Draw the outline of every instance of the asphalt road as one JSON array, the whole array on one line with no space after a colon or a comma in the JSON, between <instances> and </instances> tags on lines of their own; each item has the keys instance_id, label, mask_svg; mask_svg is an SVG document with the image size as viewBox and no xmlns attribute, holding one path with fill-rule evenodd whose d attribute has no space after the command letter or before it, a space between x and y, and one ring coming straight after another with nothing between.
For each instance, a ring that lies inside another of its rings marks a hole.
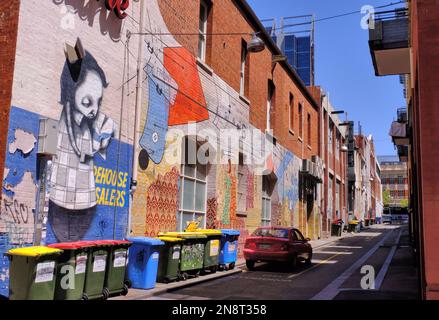
<instances>
[{"instance_id":1,"label":"asphalt road","mask_svg":"<svg viewBox=\"0 0 439 320\"><path fill-rule=\"evenodd\" d=\"M306 300L310 299L323 300L331 300L346 292L364 291L361 287L361 279L365 276L361 272L362 266L373 266L368 270L374 270L375 276L375 289L379 289L382 284L386 274L387 268L393 256L392 249L406 226L377 225L352 237L346 238L314 250L312 265L308 267L302 265L294 270L287 266L280 264L257 264L254 271L248 271L244 268L242 273L178 290L151 298L153 300L201 300L205 299L226 300Z\"/></svg>"}]
</instances>

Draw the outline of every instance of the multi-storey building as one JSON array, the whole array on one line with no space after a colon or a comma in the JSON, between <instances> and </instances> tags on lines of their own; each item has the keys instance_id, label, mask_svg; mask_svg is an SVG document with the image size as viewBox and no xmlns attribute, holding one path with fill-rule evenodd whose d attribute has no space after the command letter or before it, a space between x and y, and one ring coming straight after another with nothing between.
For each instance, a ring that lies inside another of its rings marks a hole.
<instances>
[{"instance_id":1,"label":"multi-storey building","mask_svg":"<svg viewBox=\"0 0 439 320\"><path fill-rule=\"evenodd\" d=\"M198 220L202 228L232 228L240 231L240 253L246 237L258 226L297 226L310 238L322 237L322 203L326 193L320 186L323 180L321 105L288 62L247 3L243 0L185 1L178 0L126 2L120 7L109 1L92 1L85 5L83 1L13 1L1 4L1 25L7 27L10 38L4 45L1 63L8 74L2 81L9 90L1 90L2 112L1 143L5 151L0 157L4 165L0 225L0 254L16 246L65 241L122 238L128 235L155 236L161 231L184 230L188 221ZM332 140L332 156L328 150L328 172L332 171L331 192L337 202L329 213L333 219L343 212L343 173L340 164L344 158L339 152L340 132L327 120L327 129ZM0 262L0 292L7 295L8 261L4 257Z\"/></svg>"},{"instance_id":2,"label":"multi-storey building","mask_svg":"<svg viewBox=\"0 0 439 320\"><path fill-rule=\"evenodd\" d=\"M404 206L408 205L409 191L408 187L407 164L406 162L401 162L398 156L380 156L379 160L381 168L381 181L383 188L383 192L387 193L390 201L386 205L395 207Z\"/></svg>"},{"instance_id":3,"label":"multi-storey building","mask_svg":"<svg viewBox=\"0 0 439 320\"><path fill-rule=\"evenodd\" d=\"M393 11L376 12L369 34L369 45L376 76L399 75L404 85L404 95L407 107L405 111L398 109L398 120L392 124L391 134L398 151L400 161L407 162L409 193L410 231L418 263L420 277L419 286L423 299L439 299L439 254L437 248L439 222L437 215L439 200L438 186L439 174L436 169L439 149L434 146L438 138L437 127L439 118L438 97L439 92L438 77L439 62L437 58L439 35L439 1L411 0Z\"/></svg>"}]
</instances>

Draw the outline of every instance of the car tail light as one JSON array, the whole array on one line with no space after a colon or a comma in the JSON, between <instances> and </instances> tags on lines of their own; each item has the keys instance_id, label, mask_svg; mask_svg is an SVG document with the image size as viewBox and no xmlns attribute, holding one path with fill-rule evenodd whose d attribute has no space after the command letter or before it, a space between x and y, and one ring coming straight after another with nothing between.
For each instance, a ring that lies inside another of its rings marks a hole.
<instances>
[{"instance_id":1,"label":"car tail light","mask_svg":"<svg viewBox=\"0 0 439 320\"><path fill-rule=\"evenodd\" d=\"M245 247L245 248L250 249L255 249L256 247L256 243L254 242L246 242Z\"/></svg>"}]
</instances>

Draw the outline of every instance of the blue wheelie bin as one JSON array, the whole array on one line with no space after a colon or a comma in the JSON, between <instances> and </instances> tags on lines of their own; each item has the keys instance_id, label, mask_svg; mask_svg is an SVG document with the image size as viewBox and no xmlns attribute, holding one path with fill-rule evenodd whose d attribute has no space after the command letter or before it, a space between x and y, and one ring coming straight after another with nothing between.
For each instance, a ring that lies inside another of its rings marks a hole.
<instances>
[{"instance_id":1,"label":"blue wheelie bin","mask_svg":"<svg viewBox=\"0 0 439 320\"><path fill-rule=\"evenodd\" d=\"M151 289L155 287L157 276L159 257L159 247L165 244L164 242L156 238L140 237L134 237L126 239L132 243L128 255L128 273L127 271L128 278L132 285L132 288L143 289Z\"/></svg>"},{"instance_id":2,"label":"blue wheelie bin","mask_svg":"<svg viewBox=\"0 0 439 320\"><path fill-rule=\"evenodd\" d=\"M238 254L238 240L240 232L236 230L226 229L221 229L222 234L221 241L221 246L219 258L219 269L221 270L234 269Z\"/></svg>"}]
</instances>

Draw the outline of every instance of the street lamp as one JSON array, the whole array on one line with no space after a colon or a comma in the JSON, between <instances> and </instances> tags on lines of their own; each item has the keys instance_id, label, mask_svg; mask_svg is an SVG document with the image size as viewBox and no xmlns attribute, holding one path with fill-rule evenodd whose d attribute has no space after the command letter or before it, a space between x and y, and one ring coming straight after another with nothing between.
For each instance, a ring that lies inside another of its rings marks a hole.
<instances>
[{"instance_id":1,"label":"street lamp","mask_svg":"<svg viewBox=\"0 0 439 320\"><path fill-rule=\"evenodd\" d=\"M263 40L259 37L258 37L257 33L253 33L252 35L252 39L250 41L247 46L247 49L249 52L256 53L263 51L265 48L265 44Z\"/></svg>"}]
</instances>

